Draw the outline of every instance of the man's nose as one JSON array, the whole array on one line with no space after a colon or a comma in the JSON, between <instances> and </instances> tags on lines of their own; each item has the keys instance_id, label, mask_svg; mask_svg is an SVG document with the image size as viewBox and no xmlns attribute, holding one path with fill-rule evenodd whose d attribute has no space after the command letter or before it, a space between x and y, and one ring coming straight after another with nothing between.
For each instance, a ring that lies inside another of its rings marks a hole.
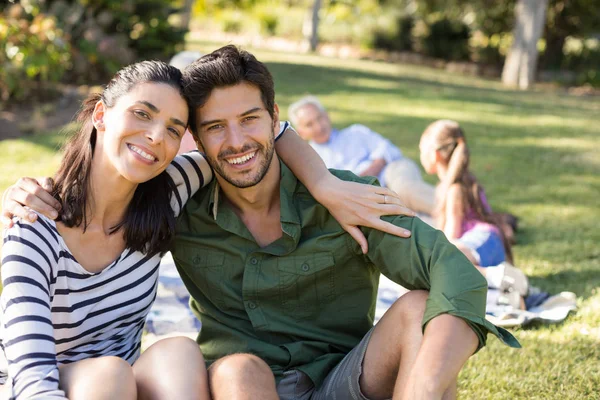
<instances>
[{"instance_id":1,"label":"man's nose","mask_svg":"<svg viewBox=\"0 0 600 400\"><path fill-rule=\"evenodd\" d=\"M230 147L235 148L240 148L244 145L245 141L245 136L242 127L237 124L232 124L228 126L227 143Z\"/></svg>"}]
</instances>

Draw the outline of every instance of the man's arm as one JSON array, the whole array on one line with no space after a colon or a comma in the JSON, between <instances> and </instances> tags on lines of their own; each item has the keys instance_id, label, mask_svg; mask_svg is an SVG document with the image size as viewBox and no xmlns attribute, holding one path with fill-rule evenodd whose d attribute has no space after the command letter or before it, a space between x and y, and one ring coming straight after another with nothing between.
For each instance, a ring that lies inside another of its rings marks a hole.
<instances>
[{"instance_id":1,"label":"man's arm","mask_svg":"<svg viewBox=\"0 0 600 400\"><path fill-rule=\"evenodd\" d=\"M393 281L410 290L419 289L429 290L429 295L423 322L423 329L437 316L448 314L462 319L471 329L478 338L477 350L485 345L488 331L492 333L505 343L512 347L520 347L518 341L507 331L492 324L485 318L487 283L485 279L456 247L448 241L442 232L431 227L417 218L399 217L382 217L387 221L411 231L411 238L400 240L377 230L364 229L369 245L367 259L379 268L381 272Z\"/></svg>"}]
</instances>

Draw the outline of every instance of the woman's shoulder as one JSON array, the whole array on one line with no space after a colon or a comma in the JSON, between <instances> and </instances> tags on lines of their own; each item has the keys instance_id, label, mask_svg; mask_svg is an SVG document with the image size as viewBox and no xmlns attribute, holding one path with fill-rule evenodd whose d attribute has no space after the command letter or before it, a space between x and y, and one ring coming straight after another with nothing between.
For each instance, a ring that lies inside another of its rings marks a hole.
<instances>
[{"instance_id":1,"label":"woman's shoulder","mask_svg":"<svg viewBox=\"0 0 600 400\"><path fill-rule=\"evenodd\" d=\"M36 221L32 222L17 217L13 217L12 222L13 222L13 226L4 230L5 242L7 236L11 236L26 237L34 235L35 237L42 238L50 238L57 241L60 235L56 227L56 222L39 213L33 211L31 211L37 215Z\"/></svg>"}]
</instances>

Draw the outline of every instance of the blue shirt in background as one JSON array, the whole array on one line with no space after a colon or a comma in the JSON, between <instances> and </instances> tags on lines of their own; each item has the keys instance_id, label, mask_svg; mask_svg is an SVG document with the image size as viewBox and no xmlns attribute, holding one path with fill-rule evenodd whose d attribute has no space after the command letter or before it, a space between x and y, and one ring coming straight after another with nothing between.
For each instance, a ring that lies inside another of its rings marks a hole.
<instances>
[{"instance_id":1,"label":"blue shirt in background","mask_svg":"<svg viewBox=\"0 0 600 400\"><path fill-rule=\"evenodd\" d=\"M382 186L386 186L384 175L388 165L392 162L402 158L402 154L399 148L394 145L391 141L387 139L363 125L355 124L341 130L333 129L328 142L321 144L310 141L310 144L324 161L327 167L342 170L348 170L358 175L371 165L374 160L384 158L387 164L382 170L377 178Z\"/></svg>"}]
</instances>

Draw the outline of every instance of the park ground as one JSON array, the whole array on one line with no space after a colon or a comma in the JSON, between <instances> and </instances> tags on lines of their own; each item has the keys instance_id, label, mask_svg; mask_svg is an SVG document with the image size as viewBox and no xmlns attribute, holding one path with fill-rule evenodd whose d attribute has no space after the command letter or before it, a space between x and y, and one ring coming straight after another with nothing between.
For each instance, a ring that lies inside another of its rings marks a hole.
<instances>
[{"instance_id":1,"label":"park ground","mask_svg":"<svg viewBox=\"0 0 600 400\"><path fill-rule=\"evenodd\" d=\"M572 96L563 91L546 88L528 92L509 91L495 81L457 75L429 68L358 60L344 60L315 56L256 51L257 57L268 64L276 83L276 98L285 119L289 104L304 94L316 94L330 111L334 125L341 127L354 123L363 123L391 139L409 157L418 160L418 142L421 133L428 123L440 118L450 118L460 122L466 133L471 152L471 167L485 187L492 206L497 211L511 212L519 217L518 243L514 249L516 263L531 279L533 284L553 293L570 290L578 295L578 312L559 325L536 325L512 331L524 347L520 350L510 349L491 336L486 347L468 361L460 376L459 397L467 399L600 399L600 228L600 128L598 124L600 112L600 96ZM0 142L0 192L22 175L39 176L52 175L60 159L58 148L66 136L60 129ZM208 52L221 44L194 42L188 44L188 49Z\"/></svg>"}]
</instances>

